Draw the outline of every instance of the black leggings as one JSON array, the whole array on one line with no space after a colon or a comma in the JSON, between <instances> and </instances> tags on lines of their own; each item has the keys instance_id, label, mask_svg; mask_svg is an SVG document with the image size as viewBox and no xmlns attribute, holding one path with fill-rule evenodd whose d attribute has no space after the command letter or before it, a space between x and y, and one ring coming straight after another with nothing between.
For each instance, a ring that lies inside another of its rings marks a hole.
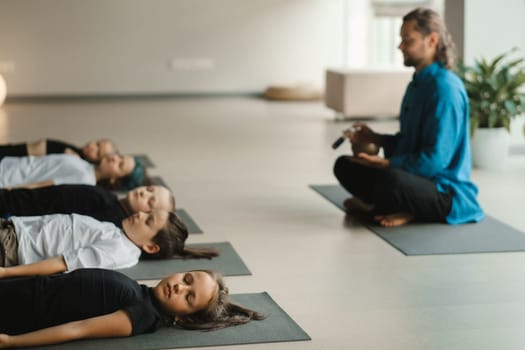
<instances>
[{"instance_id":1,"label":"black leggings","mask_svg":"<svg viewBox=\"0 0 525 350\"><path fill-rule=\"evenodd\" d=\"M14 157L21 157L28 156L27 147L27 143L12 143L10 144L0 145L0 160L4 158L9 156ZM65 153L66 149L68 148L75 152L82 157L82 150L73 145L71 145L61 141L46 139L46 154L60 154Z\"/></svg>"},{"instance_id":2,"label":"black leggings","mask_svg":"<svg viewBox=\"0 0 525 350\"><path fill-rule=\"evenodd\" d=\"M27 144L25 143L20 143L16 144L12 144L0 145L0 160L7 156L18 157L28 156L27 149Z\"/></svg>"},{"instance_id":3,"label":"black leggings","mask_svg":"<svg viewBox=\"0 0 525 350\"><path fill-rule=\"evenodd\" d=\"M405 212L413 215L416 221L425 222L444 222L451 208L452 197L451 193L442 193L437 190L435 183L427 179L396 168L378 169L365 166L352 161L346 156L341 156L336 161L334 167L334 174L344 188L352 194L365 202L374 206L374 212L378 214L389 214Z\"/></svg>"}]
</instances>

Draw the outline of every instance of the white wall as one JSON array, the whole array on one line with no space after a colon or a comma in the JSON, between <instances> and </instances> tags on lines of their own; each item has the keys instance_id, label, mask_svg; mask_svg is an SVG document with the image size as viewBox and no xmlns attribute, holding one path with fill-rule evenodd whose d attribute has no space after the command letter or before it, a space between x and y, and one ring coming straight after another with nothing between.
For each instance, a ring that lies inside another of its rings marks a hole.
<instances>
[{"instance_id":1,"label":"white wall","mask_svg":"<svg viewBox=\"0 0 525 350\"><path fill-rule=\"evenodd\" d=\"M325 66L341 65L342 55L342 0L1 0L0 5L0 72L8 82L8 96L49 95L152 93L241 93L261 92L268 84L281 83L313 82L322 87Z\"/></svg>"},{"instance_id":2,"label":"white wall","mask_svg":"<svg viewBox=\"0 0 525 350\"><path fill-rule=\"evenodd\" d=\"M500 0L496 1L488 0L465 0L464 54L465 62L471 64L475 58L482 57L490 59L514 47L520 48L518 55L525 58L525 0ZM525 143L523 127L525 121L525 117L521 116L513 121L511 128L512 143Z\"/></svg>"},{"instance_id":3,"label":"white wall","mask_svg":"<svg viewBox=\"0 0 525 350\"><path fill-rule=\"evenodd\" d=\"M515 46L521 48L521 55L525 55L525 0L465 0L465 31L464 35L465 47L465 58L466 62L472 62L474 58L483 56L487 58L492 58L501 53Z\"/></svg>"}]
</instances>

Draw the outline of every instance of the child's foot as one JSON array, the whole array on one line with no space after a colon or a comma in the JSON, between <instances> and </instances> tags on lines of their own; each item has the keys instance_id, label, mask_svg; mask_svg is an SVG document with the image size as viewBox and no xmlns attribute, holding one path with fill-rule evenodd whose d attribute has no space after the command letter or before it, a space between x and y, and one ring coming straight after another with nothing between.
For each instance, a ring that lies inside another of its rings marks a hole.
<instances>
[{"instance_id":1,"label":"child's foot","mask_svg":"<svg viewBox=\"0 0 525 350\"><path fill-rule=\"evenodd\" d=\"M343 205L348 212L357 211L363 212L365 213L369 213L373 210L373 206L366 203L356 197L350 197L343 202Z\"/></svg>"},{"instance_id":2,"label":"child's foot","mask_svg":"<svg viewBox=\"0 0 525 350\"><path fill-rule=\"evenodd\" d=\"M391 227L400 226L406 224L414 219L413 215L409 213L393 213L395 214L379 215L374 216L374 220L375 220L382 226L387 227Z\"/></svg>"}]
</instances>

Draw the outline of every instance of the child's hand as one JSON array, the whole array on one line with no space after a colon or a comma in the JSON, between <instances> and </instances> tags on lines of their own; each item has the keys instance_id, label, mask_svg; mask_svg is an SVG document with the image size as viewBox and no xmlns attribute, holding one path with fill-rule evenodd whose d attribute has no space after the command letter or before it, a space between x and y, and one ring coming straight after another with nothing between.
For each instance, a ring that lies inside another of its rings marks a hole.
<instances>
[{"instance_id":1,"label":"child's hand","mask_svg":"<svg viewBox=\"0 0 525 350\"><path fill-rule=\"evenodd\" d=\"M67 148L64 150L64 154L67 154L76 156L80 158L80 155L76 152L70 148Z\"/></svg>"},{"instance_id":2,"label":"child's hand","mask_svg":"<svg viewBox=\"0 0 525 350\"><path fill-rule=\"evenodd\" d=\"M9 348L10 346L10 336L6 334L0 334L0 349Z\"/></svg>"}]
</instances>

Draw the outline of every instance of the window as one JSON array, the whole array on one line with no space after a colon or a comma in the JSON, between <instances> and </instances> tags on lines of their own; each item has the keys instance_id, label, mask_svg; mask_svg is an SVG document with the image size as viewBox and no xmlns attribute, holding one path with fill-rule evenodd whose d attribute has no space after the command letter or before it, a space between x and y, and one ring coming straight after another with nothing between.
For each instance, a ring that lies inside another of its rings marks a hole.
<instances>
[{"instance_id":1,"label":"window","mask_svg":"<svg viewBox=\"0 0 525 350\"><path fill-rule=\"evenodd\" d=\"M443 14L444 0L344 0L345 23L344 28L349 32L343 36L345 40L344 46L345 53L343 59L345 65L351 68L396 67L402 68L403 63L402 56L397 48L399 41L399 30L402 23L402 17L416 7L429 7Z\"/></svg>"}]
</instances>

